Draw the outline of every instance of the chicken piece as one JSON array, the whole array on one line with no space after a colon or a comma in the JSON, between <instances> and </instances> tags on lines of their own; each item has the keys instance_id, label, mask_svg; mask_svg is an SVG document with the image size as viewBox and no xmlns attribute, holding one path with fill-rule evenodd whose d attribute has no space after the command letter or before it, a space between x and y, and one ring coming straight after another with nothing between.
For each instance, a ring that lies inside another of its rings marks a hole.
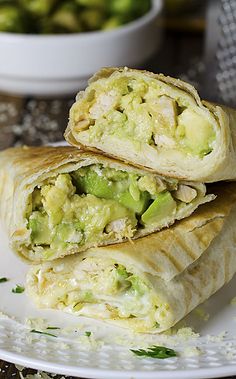
<instances>
[{"instance_id":1,"label":"chicken piece","mask_svg":"<svg viewBox=\"0 0 236 379\"><path fill-rule=\"evenodd\" d=\"M177 109L175 100L174 100L167 96L163 95L157 101L157 107L164 124L166 124L166 125L169 129L176 128L177 124Z\"/></svg>"},{"instance_id":2,"label":"chicken piece","mask_svg":"<svg viewBox=\"0 0 236 379\"><path fill-rule=\"evenodd\" d=\"M122 236L124 236L129 239L133 237L135 231L129 223L127 218L122 218L124 219L118 219L111 222L106 226L106 232L108 233L112 232L115 233L116 237L121 239L122 241Z\"/></svg>"},{"instance_id":3,"label":"chicken piece","mask_svg":"<svg viewBox=\"0 0 236 379\"><path fill-rule=\"evenodd\" d=\"M178 189L172 193L174 197L175 198L183 202L188 203L189 203L197 197L197 193L196 189L194 189L186 185L179 184Z\"/></svg>"},{"instance_id":4,"label":"chicken piece","mask_svg":"<svg viewBox=\"0 0 236 379\"><path fill-rule=\"evenodd\" d=\"M105 94L103 94L97 97L95 104L91 107L89 112L91 118L96 120L97 119L114 107L115 104L117 100L117 95L115 91L113 90Z\"/></svg>"},{"instance_id":5,"label":"chicken piece","mask_svg":"<svg viewBox=\"0 0 236 379\"><path fill-rule=\"evenodd\" d=\"M155 144L160 147L164 147L173 148L176 146L176 143L174 139L170 137L164 135L160 135L156 134L154 137Z\"/></svg>"}]
</instances>

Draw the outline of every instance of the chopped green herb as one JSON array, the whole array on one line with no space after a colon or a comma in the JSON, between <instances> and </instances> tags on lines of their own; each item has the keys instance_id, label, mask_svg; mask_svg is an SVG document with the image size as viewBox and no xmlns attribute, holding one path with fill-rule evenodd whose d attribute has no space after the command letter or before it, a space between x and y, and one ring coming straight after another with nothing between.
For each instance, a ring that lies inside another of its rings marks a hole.
<instances>
[{"instance_id":1,"label":"chopped green herb","mask_svg":"<svg viewBox=\"0 0 236 379\"><path fill-rule=\"evenodd\" d=\"M5 277L1 277L3 278L0 278L0 283L3 283L8 281L9 280Z\"/></svg>"},{"instance_id":2,"label":"chopped green herb","mask_svg":"<svg viewBox=\"0 0 236 379\"><path fill-rule=\"evenodd\" d=\"M155 328L159 328L160 326L161 325L157 322L155 322L154 326Z\"/></svg>"},{"instance_id":3,"label":"chopped green herb","mask_svg":"<svg viewBox=\"0 0 236 379\"><path fill-rule=\"evenodd\" d=\"M53 334L45 332L39 331L34 329L30 331L31 333L42 334L40 335L45 335L53 337L56 337L57 339L57 336Z\"/></svg>"},{"instance_id":4,"label":"chopped green herb","mask_svg":"<svg viewBox=\"0 0 236 379\"><path fill-rule=\"evenodd\" d=\"M50 327L50 326L45 329L50 330L58 330L61 328L57 327Z\"/></svg>"},{"instance_id":5,"label":"chopped green herb","mask_svg":"<svg viewBox=\"0 0 236 379\"><path fill-rule=\"evenodd\" d=\"M16 293L19 294L24 292L25 290L26 289L22 286L18 285L16 285L16 287L12 289L12 293Z\"/></svg>"},{"instance_id":6,"label":"chopped green herb","mask_svg":"<svg viewBox=\"0 0 236 379\"><path fill-rule=\"evenodd\" d=\"M91 336L91 332L90 331L86 331L85 334L88 338L89 337Z\"/></svg>"},{"instance_id":7,"label":"chopped green herb","mask_svg":"<svg viewBox=\"0 0 236 379\"><path fill-rule=\"evenodd\" d=\"M136 350L130 349L132 352L138 356L143 356L160 359L164 359L172 357L176 357L177 355L175 351L171 349L161 346L152 346L146 350L142 349Z\"/></svg>"}]
</instances>

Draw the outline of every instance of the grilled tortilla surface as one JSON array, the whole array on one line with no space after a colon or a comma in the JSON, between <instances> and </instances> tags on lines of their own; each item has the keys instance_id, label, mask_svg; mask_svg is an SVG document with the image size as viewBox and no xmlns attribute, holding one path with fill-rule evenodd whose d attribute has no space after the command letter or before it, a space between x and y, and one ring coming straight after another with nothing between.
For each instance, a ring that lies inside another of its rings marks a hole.
<instances>
[{"instance_id":1,"label":"grilled tortilla surface","mask_svg":"<svg viewBox=\"0 0 236 379\"><path fill-rule=\"evenodd\" d=\"M24 148L13 148L0 153L0 217L7 230L11 246L16 252L32 261L37 262L54 259L86 250L91 247L121 242L125 240L138 238L173 224L175 221L189 216L199 205L212 200L215 195L206 195L205 184L180 181L163 177L91 152L82 152L72 147L46 147L32 148Z\"/></svg>"},{"instance_id":2,"label":"grilled tortilla surface","mask_svg":"<svg viewBox=\"0 0 236 379\"><path fill-rule=\"evenodd\" d=\"M171 327L198 305L207 299L232 278L236 270L236 184L215 187L214 191L217 195L216 200L204 205L188 218L178 222L172 227L136 240L132 244L126 243L91 249L83 253L33 267L28 274L27 281L27 289L30 296L38 307L60 309L74 314L97 318L131 329L137 332L158 333Z\"/></svg>"},{"instance_id":3,"label":"grilled tortilla surface","mask_svg":"<svg viewBox=\"0 0 236 379\"><path fill-rule=\"evenodd\" d=\"M82 147L124 160L138 166L149 168L162 175L173 177L183 180L191 180L203 182L212 182L236 179L236 156L235 152L236 144L236 111L232 109L202 101L194 87L180 80L144 71L122 68L105 68L98 72L91 80L86 90L78 94L77 99L71 109L69 124L65 133L65 137L70 144Z\"/></svg>"}]
</instances>

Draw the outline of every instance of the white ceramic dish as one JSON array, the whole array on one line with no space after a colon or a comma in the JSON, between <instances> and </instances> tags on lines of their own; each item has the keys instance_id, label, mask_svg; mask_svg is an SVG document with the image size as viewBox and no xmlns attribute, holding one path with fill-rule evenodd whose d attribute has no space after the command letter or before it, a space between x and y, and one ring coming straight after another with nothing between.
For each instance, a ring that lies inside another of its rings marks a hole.
<instances>
[{"instance_id":1,"label":"white ceramic dish","mask_svg":"<svg viewBox=\"0 0 236 379\"><path fill-rule=\"evenodd\" d=\"M157 24L158 18L161 12L163 0L153 0L152 9L144 16L115 30L63 35L33 35L6 33L0 33L0 91L30 95L50 95L75 94L77 90L85 87L88 78L96 71L104 66L127 66L134 67L145 61L159 47L161 36Z\"/></svg>"},{"instance_id":2,"label":"white ceramic dish","mask_svg":"<svg viewBox=\"0 0 236 379\"><path fill-rule=\"evenodd\" d=\"M14 255L8 248L6 237L0 229L0 277L6 276L11 280L0 284L0 311L9 316L0 315L0 358L20 365L60 374L77 376L82 378L113 379L170 379L217 378L236 374L236 307L229 303L236 294L236 278L208 301L201 309L210 314L209 320L205 321L194 312L185 319L185 323L200 333L201 337L186 339L174 336L151 336L143 335L135 336L126 331L84 318L77 318L58 311L36 310L25 294L14 294L10 291L18 284L24 284L27 265ZM178 353L179 357L163 360L137 358L129 349L149 346L154 344L162 345L174 348ZM59 336L57 338L31 333L31 329L43 330L38 324L25 327L25 318L45 318L44 325L58 327L62 329L47 331ZM201 355L189 355L189 346L198 347L201 351ZM92 337L85 336L85 331L92 331Z\"/></svg>"}]
</instances>

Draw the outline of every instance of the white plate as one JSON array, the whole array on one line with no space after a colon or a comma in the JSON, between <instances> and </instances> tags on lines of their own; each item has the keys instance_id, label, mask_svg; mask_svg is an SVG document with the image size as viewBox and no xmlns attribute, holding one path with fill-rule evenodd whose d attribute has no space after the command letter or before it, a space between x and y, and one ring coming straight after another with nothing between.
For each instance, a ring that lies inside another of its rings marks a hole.
<instances>
[{"instance_id":1,"label":"white plate","mask_svg":"<svg viewBox=\"0 0 236 379\"><path fill-rule=\"evenodd\" d=\"M18 364L28 367L66 375L72 375L87 378L110 378L114 379L123 378L135 379L196 378L214 378L236 374L236 306L230 304L230 300L236 295L236 278L208 301L201 309L210 314L209 320L205 321L194 312L183 321L202 335L198 338L185 339L174 335L150 336L144 335L134 336L127 331L112 327L106 324L83 318L79 318L64 314L58 311L36 310L25 294L15 294L10 291L17 284L24 284L27 265L19 259L8 249L6 236L0 230L0 277L8 277L10 281L0 284L0 310L5 314L0 316L0 358ZM179 353L179 357L163 360L137 358L129 349L144 347L156 344L172 347ZM41 327L32 325L27 327L25 322L26 318L45 318L45 326L60 326L60 331L48 331L58 335L58 338L30 333L30 329ZM189 346L197 347L201 350L202 354L198 356L186 356ZM85 336L85 331L92 331L92 337Z\"/></svg>"}]
</instances>

